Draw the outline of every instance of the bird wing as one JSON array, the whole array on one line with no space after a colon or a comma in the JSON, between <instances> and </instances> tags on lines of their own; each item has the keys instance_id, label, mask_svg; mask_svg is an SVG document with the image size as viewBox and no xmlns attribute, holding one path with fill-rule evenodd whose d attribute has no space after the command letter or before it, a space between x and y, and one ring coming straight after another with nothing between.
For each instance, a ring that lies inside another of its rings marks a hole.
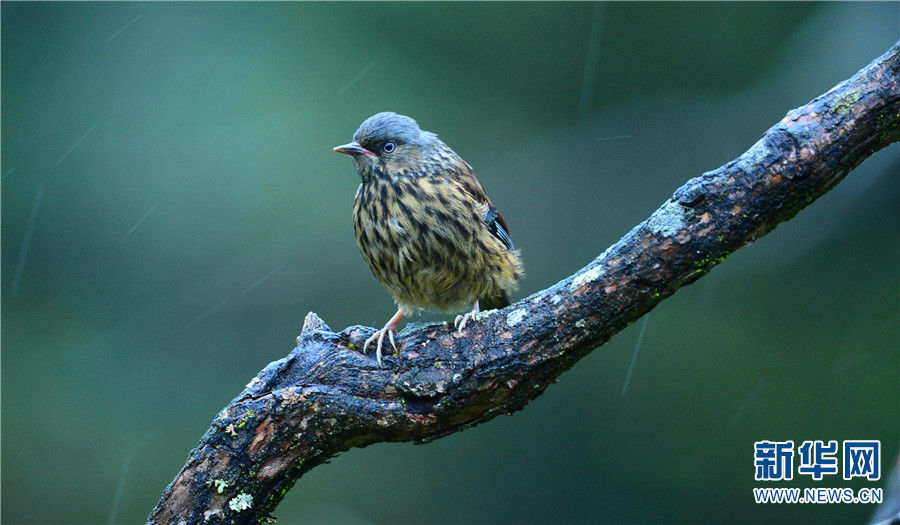
<instances>
[{"instance_id":1,"label":"bird wing","mask_svg":"<svg viewBox=\"0 0 900 525\"><path fill-rule=\"evenodd\" d=\"M462 162L464 168L457 173L457 179L462 186L473 198L478 204L487 206L487 210L483 218L492 234L496 237L510 250L515 250L514 245L509 233L509 229L501 215L491 203L482 185L471 167L463 161Z\"/></svg>"},{"instance_id":2,"label":"bird wing","mask_svg":"<svg viewBox=\"0 0 900 525\"><path fill-rule=\"evenodd\" d=\"M494 206L489 204L488 206L488 210L484 218L492 234L502 241L509 250L514 250L514 244L508 232L508 228L504 220Z\"/></svg>"}]
</instances>

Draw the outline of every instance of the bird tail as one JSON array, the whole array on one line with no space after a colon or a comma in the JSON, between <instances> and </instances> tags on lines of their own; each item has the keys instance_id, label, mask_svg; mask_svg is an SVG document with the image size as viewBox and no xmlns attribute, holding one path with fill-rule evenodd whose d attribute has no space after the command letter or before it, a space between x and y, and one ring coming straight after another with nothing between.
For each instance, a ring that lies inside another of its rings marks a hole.
<instances>
[{"instance_id":1,"label":"bird tail","mask_svg":"<svg viewBox=\"0 0 900 525\"><path fill-rule=\"evenodd\" d=\"M481 298L479 301L479 306L481 310L490 310L503 308L511 304L506 291L500 291L500 293L494 296Z\"/></svg>"}]
</instances>

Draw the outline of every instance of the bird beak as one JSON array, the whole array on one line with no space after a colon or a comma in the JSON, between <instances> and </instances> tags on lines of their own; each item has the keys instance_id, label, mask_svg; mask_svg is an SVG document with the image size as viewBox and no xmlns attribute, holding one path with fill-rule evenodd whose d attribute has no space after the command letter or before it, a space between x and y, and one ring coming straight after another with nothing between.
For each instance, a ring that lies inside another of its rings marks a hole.
<instances>
[{"instance_id":1,"label":"bird beak","mask_svg":"<svg viewBox=\"0 0 900 525\"><path fill-rule=\"evenodd\" d=\"M355 142L352 142L347 144L335 147L334 150L336 152L354 156L365 154L373 157L376 156L374 153L363 147L359 143Z\"/></svg>"}]
</instances>

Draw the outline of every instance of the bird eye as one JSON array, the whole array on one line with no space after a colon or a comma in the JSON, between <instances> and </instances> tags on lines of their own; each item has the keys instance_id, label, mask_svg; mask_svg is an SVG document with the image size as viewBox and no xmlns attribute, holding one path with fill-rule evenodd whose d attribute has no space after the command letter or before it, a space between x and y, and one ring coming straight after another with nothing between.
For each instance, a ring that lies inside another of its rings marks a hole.
<instances>
[{"instance_id":1,"label":"bird eye","mask_svg":"<svg viewBox=\"0 0 900 525\"><path fill-rule=\"evenodd\" d=\"M383 148L382 148L384 152L389 154L393 152L395 149L395 144L392 142L386 142L383 146Z\"/></svg>"}]
</instances>

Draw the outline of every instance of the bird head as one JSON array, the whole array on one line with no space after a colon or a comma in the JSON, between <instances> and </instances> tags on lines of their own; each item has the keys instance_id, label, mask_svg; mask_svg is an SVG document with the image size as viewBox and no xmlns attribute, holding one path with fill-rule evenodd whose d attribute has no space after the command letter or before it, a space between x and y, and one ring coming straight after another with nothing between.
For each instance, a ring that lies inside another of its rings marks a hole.
<instances>
[{"instance_id":1,"label":"bird head","mask_svg":"<svg viewBox=\"0 0 900 525\"><path fill-rule=\"evenodd\" d=\"M391 112L381 112L370 117L363 122L355 133L352 142L334 148L335 152L347 154L353 157L359 174L364 182L382 177L390 178L422 175L426 170L422 169L428 164L427 159L441 149L447 147L432 133L421 130L415 120L409 117Z\"/></svg>"}]
</instances>

